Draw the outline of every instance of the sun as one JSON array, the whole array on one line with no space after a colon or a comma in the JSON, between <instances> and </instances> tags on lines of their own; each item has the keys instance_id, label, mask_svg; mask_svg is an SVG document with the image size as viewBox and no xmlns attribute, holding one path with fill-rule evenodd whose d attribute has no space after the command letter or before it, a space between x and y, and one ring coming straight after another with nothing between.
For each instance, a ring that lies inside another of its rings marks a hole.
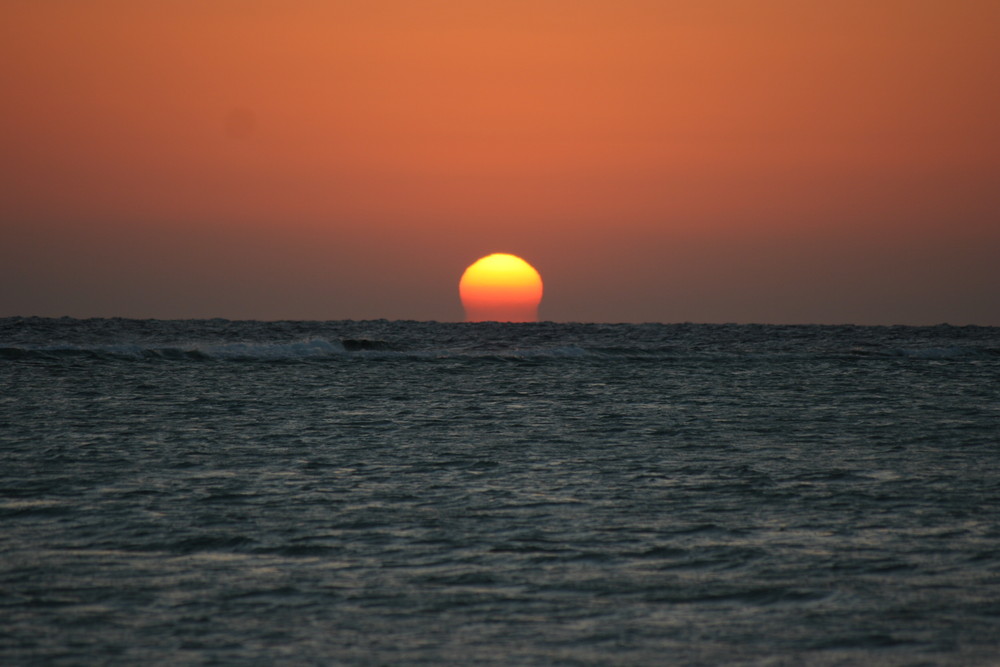
<instances>
[{"instance_id":1,"label":"sun","mask_svg":"<svg viewBox=\"0 0 1000 667\"><path fill-rule=\"evenodd\" d=\"M479 259L465 270L460 280L459 291L468 322L492 321L505 322L536 322L538 318L538 307L542 298L543 286L541 277L537 270L524 260L512 254L496 253Z\"/></svg>"}]
</instances>

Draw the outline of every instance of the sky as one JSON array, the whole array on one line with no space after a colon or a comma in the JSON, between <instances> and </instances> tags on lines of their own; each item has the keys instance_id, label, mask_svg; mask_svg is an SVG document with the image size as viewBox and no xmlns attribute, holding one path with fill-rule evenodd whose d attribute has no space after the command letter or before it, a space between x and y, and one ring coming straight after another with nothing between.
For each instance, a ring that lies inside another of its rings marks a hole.
<instances>
[{"instance_id":1,"label":"sky","mask_svg":"<svg viewBox=\"0 0 1000 667\"><path fill-rule=\"evenodd\" d=\"M461 321L458 281L467 265L492 252L514 253L537 267L545 282L542 320L606 322L710 322L1000 325L1000 2L991 0L352 0L3 1L0 13L0 316L279 319L396 319Z\"/></svg>"}]
</instances>

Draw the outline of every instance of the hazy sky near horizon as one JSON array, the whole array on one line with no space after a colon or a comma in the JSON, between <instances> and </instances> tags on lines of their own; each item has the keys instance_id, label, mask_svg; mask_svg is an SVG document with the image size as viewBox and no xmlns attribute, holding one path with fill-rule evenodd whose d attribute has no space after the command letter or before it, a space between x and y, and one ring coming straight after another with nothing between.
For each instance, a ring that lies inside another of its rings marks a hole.
<instances>
[{"instance_id":1,"label":"hazy sky near horizon","mask_svg":"<svg viewBox=\"0 0 1000 667\"><path fill-rule=\"evenodd\" d=\"M1000 3L993 0L755 0L552 0L56 1L8 0L0 6L0 315L186 318L461 320L458 281L466 266L492 251L518 254L538 268L546 284L541 317L559 321L622 321L1000 325Z\"/></svg>"}]
</instances>

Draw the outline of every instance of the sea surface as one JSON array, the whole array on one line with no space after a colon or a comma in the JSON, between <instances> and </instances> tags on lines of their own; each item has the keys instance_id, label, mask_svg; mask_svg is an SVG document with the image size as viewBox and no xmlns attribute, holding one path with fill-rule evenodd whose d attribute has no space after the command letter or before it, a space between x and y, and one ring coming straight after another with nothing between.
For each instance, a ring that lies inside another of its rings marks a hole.
<instances>
[{"instance_id":1,"label":"sea surface","mask_svg":"<svg viewBox=\"0 0 1000 667\"><path fill-rule=\"evenodd\" d=\"M716 325L478 324L372 321L288 322L9 318L0 320L0 664L7 665L445 665L1000 665L1000 328Z\"/></svg>"}]
</instances>

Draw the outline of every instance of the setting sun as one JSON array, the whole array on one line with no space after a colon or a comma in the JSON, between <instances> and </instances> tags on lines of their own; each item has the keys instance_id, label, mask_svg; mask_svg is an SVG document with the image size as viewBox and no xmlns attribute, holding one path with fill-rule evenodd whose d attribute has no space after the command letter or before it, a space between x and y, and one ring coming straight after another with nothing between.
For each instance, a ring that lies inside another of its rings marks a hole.
<instances>
[{"instance_id":1,"label":"setting sun","mask_svg":"<svg viewBox=\"0 0 1000 667\"><path fill-rule=\"evenodd\" d=\"M468 267L462 275L459 288L461 300L466 314L466 321L536 322L538 318L537 312L543 291L542 280L537 270L524 260L512 254L496 253L480 259Z\"/></svg>"}]
</instances>

